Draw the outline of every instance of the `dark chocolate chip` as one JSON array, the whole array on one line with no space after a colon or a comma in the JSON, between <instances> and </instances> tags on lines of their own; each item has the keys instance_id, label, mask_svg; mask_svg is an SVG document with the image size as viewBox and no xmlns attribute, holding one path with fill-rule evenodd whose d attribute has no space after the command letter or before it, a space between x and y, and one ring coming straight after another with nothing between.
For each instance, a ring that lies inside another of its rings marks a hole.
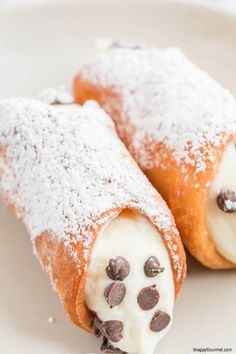
<instances>
[{"instance_id":1,"label":"dark chocolate chip","mask_svg":"<svg viewBox=\"0 0 236 354\"><path fill-rule=\"evenodd\" d=\"M95 336L99 338L100 336L101 338L101 333L99 329L97 328L93 328L93 332Z\"/></svg>"},{"instance_id":2,"label":"dark chocolate chip","mask_svg":"<svg viewBox=\"0 0 236 354\"><path fill-rule=\"evenodd\" d=\"M109 48L109 49L118 48L124 48L138 50L136 49L141 49L142 47L141 45L133 44L126 43L118 40L116 40L112 42Z\"/></svg>"},{"instance_id":3,"label":"dark chocolate chip","mask_svg":"<svg viewBox=\"0 0 236 354\"><path fill-rule=\"evenodd\" d=\"M155 307L157 304L159 300L159 294L157 290L155 289L156 285L152 285L154 286L147 287L142 289L139 294L137 298L137 301L139 305L142 310L149 310Z\"/></svg>"},{"instance_id":4,"label":"dark chocolate chip","mask_svg":"<svg viewBox=\"0 0 236 354\"><path fill-rule=\"evenodd\" d=\"M101 348L101 352L106 353L110 353L110 354L114 353L121 354L121 353L126 354L118 348L116 348L111 345L106 337L105 338L104 336L103 341Z\"/></svg>"},{"instance_id":5,"label":"dark chocolate chip","mask_svg":"<svg viewBox=\"0 0 236 354\"><path fill-rule=\"evenodd\" d=\"M96 336L99 337L102 335L108 339L114 342L117 342L123 337L121 333L123 329L123 324L121 321L115 320L106 321L104 322L99 319L97 315L95 315L93 323L93 329Z\"/></svg>"},{"instance_id":6,"label":"dark chocolate chip","mask_svg":"<svg viewBox=\"0 0 236 354\"><path fill-rule=\"evenodd\" d=\"M93 325L93 331L95 336L97 337L101 337L102 334L100 329L102 322L97 316L97 315L94 316Z\"/></svg>"},{"instance_id":7,"label":"dark chocolate chip","mask_svg":"<svg viewBox=\"0 0 236 354\"><path fill-rule=\"evenodd\" d=\"M158 274L164 271L164 267L161 267L159 262L157 258L154 256L150 256L152 257L148 258L144 265L144 272L147 277L154 277Z\"/></svg>"},{"instance_id":8,"label":"dark chocolate chip","mask_svg":"<svg viewBox=\"0 0 236 354\"><path fill-rule=\"evenodd\" d=\"M119 342L122 338L123 337L121 333L123 329L123 324L121 321L115 320L111 320L103 323L104 324L104 328L105 330L104 335L107 339L112 341L113 342Z\"/></svg>"},{"instance_id":9,"label":"dark chocolate chip","mask_svg":"<svg viewBox=\"0 0 236 354\"><path fill-rule=\"evenodd\" d=\"M153 317L150 324L150 329L155 332L159 332L168 326L169 323L171 318L170 317L167 313L160 311L158 311Z\"/></svg>"},{"instance_id":10,"label":"dark chocolate chip","mask_svg":"<svg viewBox=\"0 0 236 354\"><path fill-rule=\"evenodd\" d=\"M119 305L122 301L125 295L126 291L125 285L123 283L117 282L113 282L105 289L104 294L105 298L107 302L110 306L112 308L115 306Z\"/></svg>"},{"instance_id":11,"label":"dark chocolate chip","mask_svg":"<svg viewBox=\"0 0 236 354\"><path fill-rule=\"evenodd\" d=\"M236 211L236 194L234 191L227 189L222 189L220 193L217 197L217 203L220 209L225 212L227 213L231 213Z\"/></svg>"},{"instance_id":12,"label":"dark chocolate chip","mask_svg":"<svg viewBox=\"0 0 236 354\"><path fill-rule=\"evenodd\" d=\"M121 281L125 279L128 275L130 271L130 266L128 262L125 258L118 256L109 260L108 266L106 268L106 272L109 278L113 280L119 280Z\"/></svg>"}]
</instances>

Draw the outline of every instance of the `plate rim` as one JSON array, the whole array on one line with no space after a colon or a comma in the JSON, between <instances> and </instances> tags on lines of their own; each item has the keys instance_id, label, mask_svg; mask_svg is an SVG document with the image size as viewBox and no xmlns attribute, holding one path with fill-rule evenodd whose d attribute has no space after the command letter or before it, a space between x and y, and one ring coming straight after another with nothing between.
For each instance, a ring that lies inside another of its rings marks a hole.
<instances>
[{"instance_id":1,"label":"plate rim","mask_svg":"<svg viewBox=\"0 0 236 354\"><path fill-rule=\"evenodd\" d=\"M207 10L214 13L228 16L234 19L236 18L236 4L234 0L228 0L225 6L222 1L204 0L41 0L37 0L32 2L32 0L23 0L23 2L19 2L7 3L0 4L0 15L4 15L9 14L16 12L21 12L34 10L38 8L52 7L65 6L77 6L91 4L100 2L105 3L111 3L111 1L118 4L122 3L132 5L137 4L147 6L155 4L159 4L163 6L168 5L174 6L178 5L190 9L200 9Z\"/></svg>"}]
</instances>

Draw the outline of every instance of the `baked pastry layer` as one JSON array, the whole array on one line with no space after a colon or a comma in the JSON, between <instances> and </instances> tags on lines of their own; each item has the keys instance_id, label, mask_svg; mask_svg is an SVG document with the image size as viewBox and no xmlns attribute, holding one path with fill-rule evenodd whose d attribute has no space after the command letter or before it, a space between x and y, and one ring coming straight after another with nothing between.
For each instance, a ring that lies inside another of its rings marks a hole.
<instances>
[{"instance_id":1,"label":"baked pastry layer","mask_svg":"<svg viewBox=\"0 0 236 354\"><path fill-rule=\"evenodd\" d=\"M157 246L162 245L166 271L159 277L166 279L158 290L154 287L144 291L144 286L140 288L140 296L132 299L135 303L139 301L140 312L149 310L150 305L157 310L156 317L149 315L150 335L156 334L156 342L160 336L157 331L167 328L172 316L171 312L173 299L179 292L185 275L185 254L173 218L166 204L140 170L117 135L112 120L95 102L87 102L83 107L75 105L49 105L36 100L12 98L0 101L0 192L5 201L26 227L32 239L34 250L60 298L66 313L75 324L86 330L104 336L103 350L111 350L111 346L123 338L125 350L131 348L135 340L126 330L126 323L115 321L110 308L110 321L105 321L106 308L95 307L96 297L92 299L85 290L86 279L94 276L89 265L93 263L93 257L106 255L104 251L96 253L95 241L104 235L103 231L118 222L124 210L137 216L137 226L140 218L145 221L146 234L142 230L142 241L146 235L147 247L149 242L149 231L152 238L155 233ZM119 306L124 298L124 283L115 283L105 291L106 305ZM123 278L125 273L128 281L127 260L111 259L107 267L107 277L114 282L121 280L115 278L113 273L117 267ZM136 266L144 267L142 276L143 284L146 285L146 273L157 276L162 267L157 267L159 261L147 259L148 263ZM158 306L160 295L165 291L170 295L168 304L161 313ZM130 277L134 265L130 259ZM159 250L153 250L152 256L159 255ZM129 314L135 317L139 314L133 310ZM113 249L119 240L114 239ZM95 309L101 317L91 311Z\"/></svg>"},{"instance_id":2,"label":"baked pastry layer","mask_svg":"<svg viewBox=\"0 0 236 354\"><path fill-rule=\"evenodd\" d=\"M235 139L236 133L236 104L233 96L205 72L194 65L180 50L173 48L162 50L155 48L121 46L118 44L97 58L85 65L74 80L74 94L77 102L83 102L90 98L96 99L113 118L120 136L137 162L153 184L166 200L173 213L183 241L193 255L205 265L211 268L230 268L235 267L234 259L228 253L223 251L224 235L227 230L228 217L221 212L221 218L226 221L220 247L213 229L209 225L207 221L208 209L208 200L212 198L210 188L221 162L222 156L227 145ZM236 236L233 241L236 246Z\"/></svg>"}]
</instances>

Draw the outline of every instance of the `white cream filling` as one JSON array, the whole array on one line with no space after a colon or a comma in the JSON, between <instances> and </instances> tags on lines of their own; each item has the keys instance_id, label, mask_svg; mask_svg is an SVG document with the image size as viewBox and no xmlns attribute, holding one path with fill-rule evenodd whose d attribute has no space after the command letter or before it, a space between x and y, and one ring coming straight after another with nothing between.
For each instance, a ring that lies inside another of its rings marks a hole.
<instances>
[{"instance_id":1,"label":"white cream filling","mask_svg":"<svg viewBox=\"0 0 236 354\"><path fill-rule=\"evenodd\" d=\"M115 320L122 321L124 326L122 333L123 337L118 343L113 343L114 347L117 347L126 352L131 353L150 354L154 352L157 343L169 330L171 323L164 329L160 332L152 332L149 327L152 318L155 313L160 310L165 312L172 317L174 301L174 288L172 271L168 254L165 246L160 235L155 227L144 217L129 211L124 211L119 215L108 223L98 236L93 249L85 289L85 297L88 308L94 311L102 321ZM109 260L116 256L122 256L130 263L130 273L123 281L126 287L126 294L120 305L110 308L104 297L104 290L112 281L107 275L105 270ZM137 297L141 289L155 284L160 295L160 299L157 305L152 309L144 312L139 306L137 302ZM159 261L161 266L165 268L163 272L152 278L147 277L144 273L144 263L151 256L155 256Z\"/></svg>"},{"instance_id":2,"label":"white cream filling","mask_svg":"<svg viewBox=\"0 0 236 354\"><path fill-rule=\"evenodd\" d=\"M226 258L236 264L236 212L230 213L223 212L218 206L216 200L218 195L222 189L229 189L236 192L236 153L235 142L232 142L226 147L218 170L211 186L209 193L206 211L207 225L210 236L214 242L218 252Z\"/></svg>"}]
</instances>

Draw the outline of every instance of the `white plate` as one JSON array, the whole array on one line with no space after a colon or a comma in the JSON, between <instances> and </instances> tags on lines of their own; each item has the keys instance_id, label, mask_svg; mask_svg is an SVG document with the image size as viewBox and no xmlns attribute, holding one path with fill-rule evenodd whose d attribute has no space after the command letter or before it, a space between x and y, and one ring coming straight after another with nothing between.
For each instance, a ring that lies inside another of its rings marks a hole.
<instances>
[{"instance_id":1,"label":"white plate","mask_svg":"<svg viewBox=\"0 0 236 354\"><path fill-rule=\"evenodd\" d=\"M206 69L222 83L236 94L236 17L235 17L196 5L154 1L87 1L71 3L68 1L29 6L16 9L1 9L0 14L0 97L12 95L32 95L44 87L70 83L71 79L83 62L94 54L94 44L97 37L107 37L148 43L164 47L171 45L182 47L197 64ZM60 304L38 262L32 254L30 241L23 228L7 210L1 206L0 217L0 354L74 354L97 353L99 344L92 336L85 334L70 324L63 312ZM229 347L236 353L236 273L232 271L209 271L191 259L187 279L182 293L176 305L174 326L159 346L158 354L177 353L185 354L193 352L193 347ZM49 316L54 316L57 321L53 324L48 323Z\"/></svg>"}]
</instances>

